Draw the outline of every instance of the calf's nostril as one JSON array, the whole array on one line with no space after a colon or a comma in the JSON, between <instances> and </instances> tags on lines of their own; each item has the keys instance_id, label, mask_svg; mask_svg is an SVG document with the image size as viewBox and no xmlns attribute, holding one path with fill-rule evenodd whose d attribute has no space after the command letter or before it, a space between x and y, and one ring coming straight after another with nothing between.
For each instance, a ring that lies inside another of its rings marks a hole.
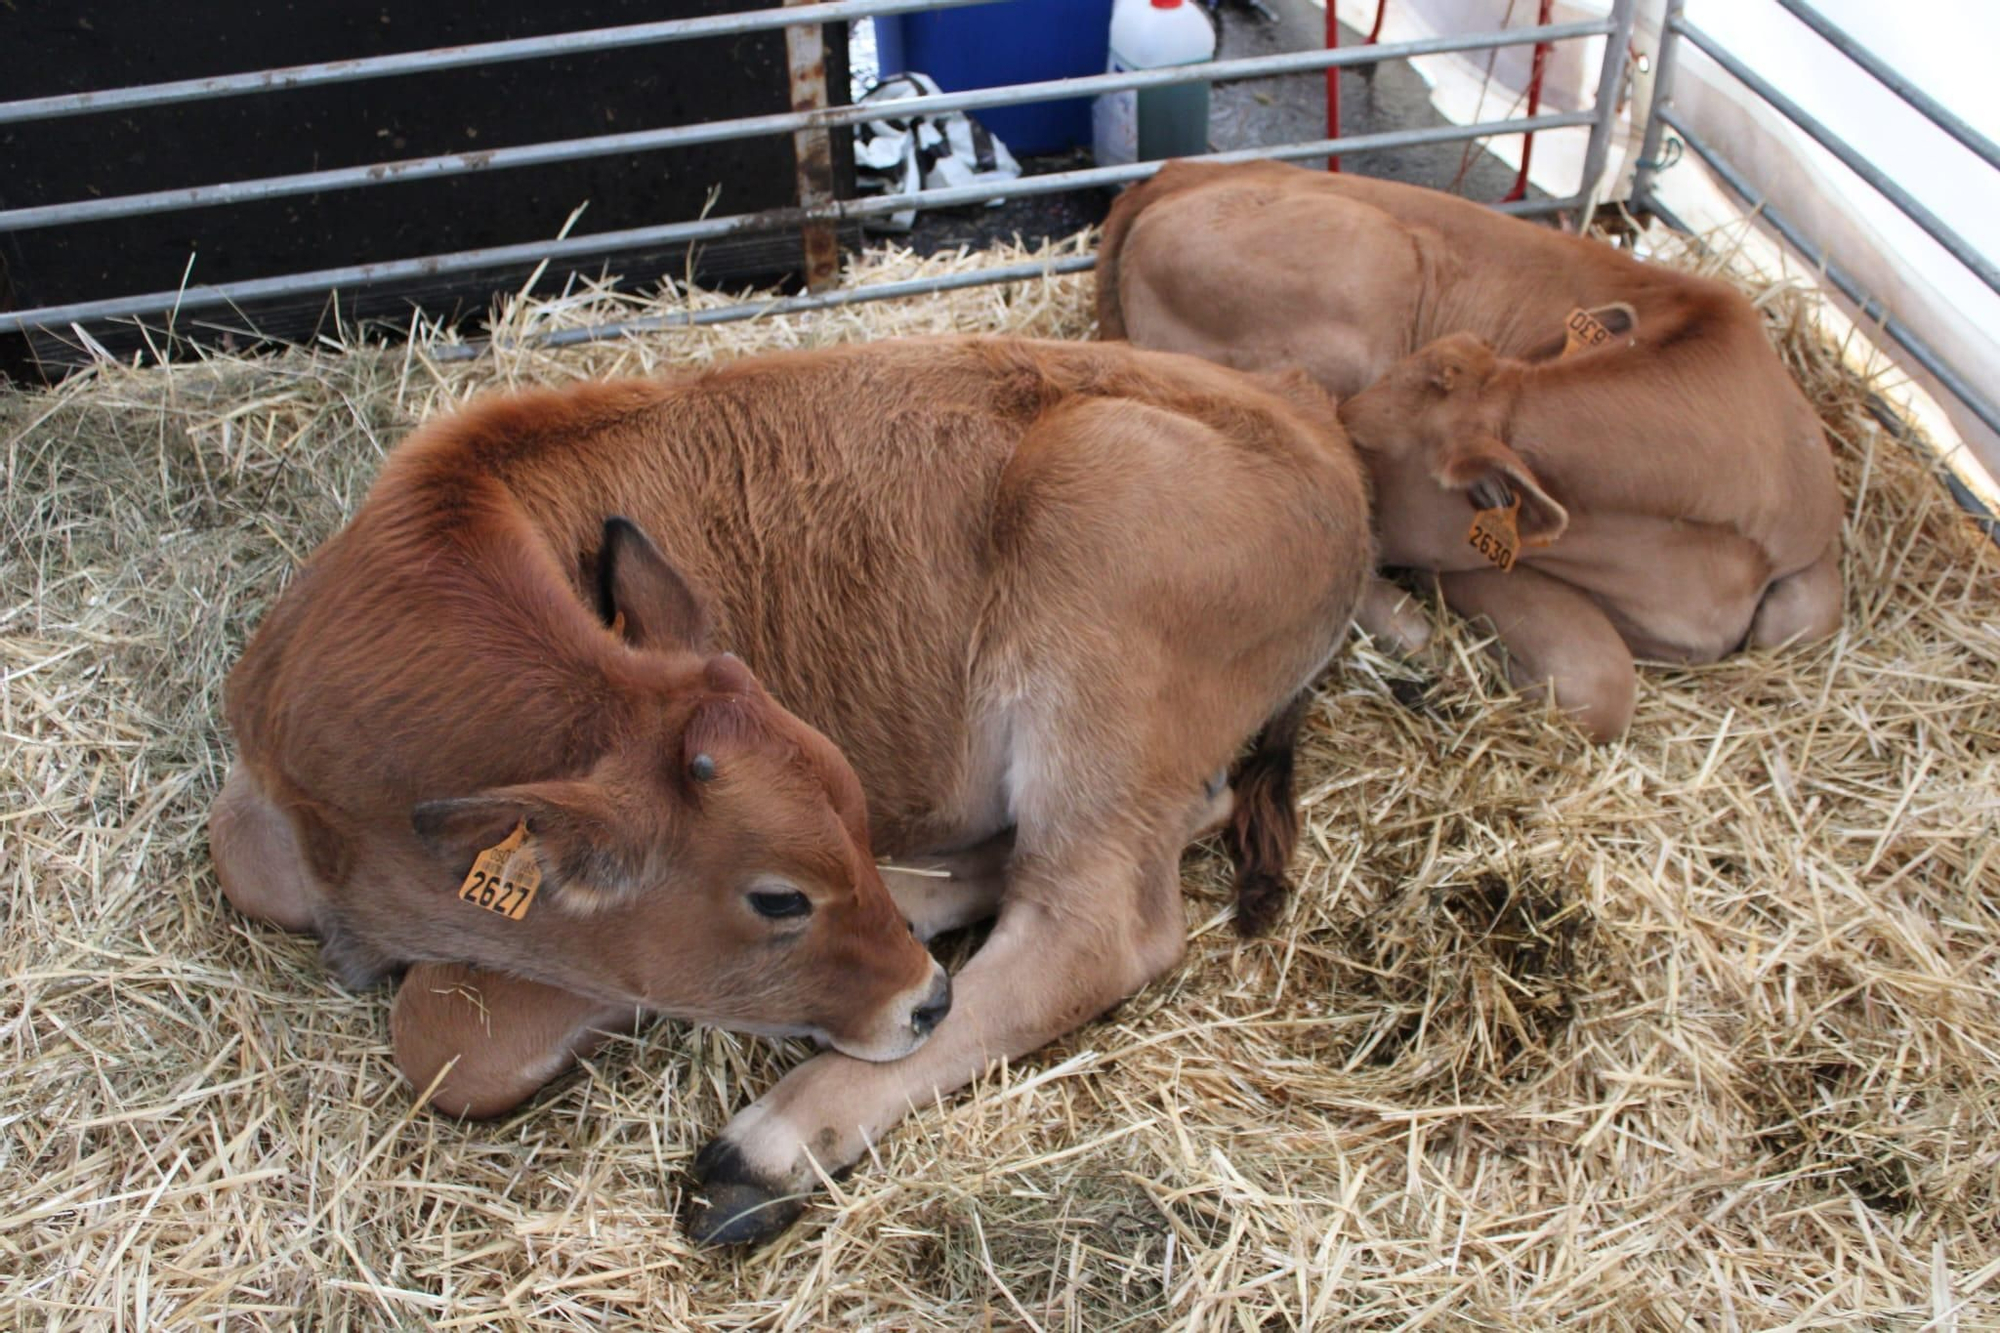
<instances>
[{"instance_id":1,"label":"calf's nostril","mask_svg":"<svg viewBox=\"0 0 2000 1333\"><path fill-rule=\"evenodd\" d=\"M928 1036L949 1012L951 1005L951 985L949 975L941 972L924 1004L913 1011L911 1019L912 1029L920 1036Z\"/></svg>"}]
</instances>

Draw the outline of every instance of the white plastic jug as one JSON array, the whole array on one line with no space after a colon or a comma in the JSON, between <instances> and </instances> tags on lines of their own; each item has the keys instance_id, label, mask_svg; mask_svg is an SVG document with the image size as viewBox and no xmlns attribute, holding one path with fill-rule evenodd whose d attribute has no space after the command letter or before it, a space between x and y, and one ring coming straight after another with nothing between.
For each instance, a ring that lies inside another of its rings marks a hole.
<instances>
[{"instance_id":1,"label":"white plastic jug","mask_svg":"<svg viewBox=\"0 0 2000 1333\"><path fill-rule=\"evenodd\" d=\"M1099 96L1093 107L1093 141L1098 166L1202 154L1207 150L1209 86L1204 82L1110 93ZM1117 73L1207 61L1213 57L1217 38L1206 16L1188 0L1116 0L1111 20L1109 72Z\"/></svg>"}]
</instances>

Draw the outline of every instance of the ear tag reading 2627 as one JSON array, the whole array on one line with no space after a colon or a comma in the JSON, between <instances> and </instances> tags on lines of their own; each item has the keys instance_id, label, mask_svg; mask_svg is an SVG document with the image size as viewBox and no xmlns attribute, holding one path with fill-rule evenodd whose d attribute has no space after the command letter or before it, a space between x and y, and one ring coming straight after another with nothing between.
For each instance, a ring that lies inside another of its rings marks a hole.
<instances>
[{"instance_id":1,"label":"ear tag reading 2627","mask_svg":"<svg viewBox=\"0 0 2000 1333\"><path fill-rule=\"evenodd\" d=\"M503 841L479 853L458 892L459 899L519 921L524 918L535 897L541 881L541 865L534 855L515 856L526 842L527 832L524 819Z\"/></svg>"},{"instance_id":2,"label":"ear tag reading 2627","mask_svg":"<svg viewBox=\"0 0 2000 1333\"><path fill-rule=\"evenodd\" d=\"M1505 507L1481 509L1475 512L1467 537L1468 543L1501 572L1508 572L1514 567L1519 549L1518 516L1522 500L1517 496Z\"/></svg>"}]
</instances>

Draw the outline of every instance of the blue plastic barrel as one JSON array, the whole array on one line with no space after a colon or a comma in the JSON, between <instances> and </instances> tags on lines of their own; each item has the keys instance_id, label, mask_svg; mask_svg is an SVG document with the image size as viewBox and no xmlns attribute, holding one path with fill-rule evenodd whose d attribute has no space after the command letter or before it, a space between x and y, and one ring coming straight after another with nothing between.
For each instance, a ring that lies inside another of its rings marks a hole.
<instances>
[{"instance_id":1,"label":"blue plastic barrel","mask_svg":"<svg viewBox=\"0 0 2000 1333\"><path fill-rule=\"evenodd\" d=\"M1107 63L1112 0L1009 0L1005 3L874 18L883 75L914 70L930 75L944 91L952 92L1104 73ZM1055 152L1091 142L1091 119L1089 98L976 110L969 113L1018 155Z\"/></svg>"}]
</instances>

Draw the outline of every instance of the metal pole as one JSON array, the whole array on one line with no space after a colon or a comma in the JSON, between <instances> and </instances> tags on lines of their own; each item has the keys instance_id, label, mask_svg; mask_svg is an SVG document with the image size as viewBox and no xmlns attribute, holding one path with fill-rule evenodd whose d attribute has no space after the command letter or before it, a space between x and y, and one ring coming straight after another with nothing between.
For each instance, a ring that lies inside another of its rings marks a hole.
<instances>
[{"instance_id":1,"label":"metal pole","mask_svg":"<svg viewBox=\"0 0 2000 1333\"><path fill-rule=\"evenodd\" d=\"M1806 238L1799 228L1780 212L1766 204L1748 180L1714 148L1693 132L1670 105L1657 112L1707 164L1796 250L1857 306L1862 315L1879 326L1991 429L2000 433L2000 409L1938 355L1919 335L1889 313L1880 301L1866 294L1857 281L1827 255L1823 249Z\"/></svg>"},{"instance_id":2,"label":"metal pole","mask_svg":"<svg viewBox=\"0 0 2000 1333\"><path fill-rule=\"evenodd\" d=\"M828 101L823 28L816 23L785 28L789 78L790 105L794 113L811 115L825 111ZM805 212L835 199L831 134L822 124L793 132L797 204ZM839 254L834 227L826 221L808 221L800 227L807 290L820 293L837 281ZM811 0L785 0L788 5L803 7Z\"/></svg>"},{"instance_id":3,"label":"metal pole","mask_svg":"<svg viewBox=\"0 0 2000 1333\"><path fill-rule=\"evenodd\" d=\"M1643 211L1649 207L1653 182L1658 173L1665 125L1660 113L1671 101L1678 43L1675 25L1682 16L1686 0L1666 0L1660 32L1660 43L1656 58L1654 84L1632 192L1634 207Z\"/></svg>"},{"instance_id":4,"label":"metal pole","mask_svg":"<svg viewBox=\"0 0 2000 1333\"><path fill-rule=\"evenodd\" d=\"M1325 115L1327 138L1339 138L1341 134L1340 66L1330 64L1325 71ZM1326 0L1325 6L1324 49L1331 51L1340 48L1338 15L1338 0ZM1338 174L1341 170L1338 156L1329 156L1326 165L1327 171Z\"/></svg>"},{"instance_id":5,"label":"metal pole","mask_svg":"<svg viewBox=\"0 0 2000 1333\"><path fill-rule=\"evenodd\" d=\"M748 33L810 22L821 23L922 10L939 10L995 2L991 0L828 0L802 16L777 8L696 18L670 20L251 72L239 74L4 102L0 102L0 124L302 88L546 57L575 55L645 45Z\"/></svg>"},{"instance_id":6,"label":"metal pole","mask_svg":"<svg viewBox=\"0 0 2000 1333\"><path fill-rule=\"evenodd\" d=\"M1995 292L2000 292L2000 266L1989 260L1916 199L1814 117L1756 73L1695 25L1679 19L1674 27L1752 91L1757 94L1891 202Z\"/></svg>"},{"instance_id":7,"label":"metal pole","mask_svg":"<svg viewBox=\"0 0 2000 1333\"><path fill-rule=\"evenodd\" d=\"M471 360L488 350L511 350L524 347L555 348L606 341L630 334L655 332L673 328L706 326L774 315L789 314L980 286L1044 278L1089 270L1095 265L1095 255L1068 256L1048 263L1030 262L965 272L871 284L810 295L737 304L705 310L679 312L532 335L496 348L491 342L448 344L433 349L431 355L439 361Z\"/></svg>"},{"instance_id":8,"label":"metal pole","mask_svg":"<svg viewBox=\"0 0 2000 1333\"><path fill-rule=\"evenodd\" d=\"M531 335L501 346L505 350L525 347L554 348L606 341L630 334L655 332L678 327L704 326L982 286L1030 280L1085 271L1095 267L1095 255L1068 256L1050 263L1032 262L929 277L870 284L813 295L743 303L697 311L673 313ZM1580 197L1523 201L1496 207L1496 211L1517 215L1556 211L1578 206ZM436 346L430 354L439 361L468 361L495 347L490 341Z\"/></svg>"},{"instance_id":9,"label":"metal pole","mask_svg":"<svg viewBox=\"0 0 2000 1333\"><path fill-rule=\"evenodd\" d=\"M1611 130L1617 118L1617 95L1624 68L1635 14L1636 0L1614 0L1611 13L1612 29L1608 35L1595 96L1595 118L1589 137L1578 190L1588 201L1578 215L1577 232L1581 234L1588 229L1596 204L1602 193L1602 178L1608 154Z\"/></svg>"},{"instance_id":10,"label":"metal pole","mask_svg":"<svg viewBox=\"0 0 2000 1333\"><path fill-rule=\"evenodd\" d=\"M2000 147L1911 83L1908 79L1802 0L1778 0L1779 4L1929 120L1996 169L2000 169Z\"/></svg>"},{"instance_id":11,"label":"metal pole","mask_svg":"<svg viewBox=\"0 0 2000 1333\"><path fill-rule=\"evenodd\" d=\"M601 256L642 247L663 247L735 234L781 229L816 220L840 221L916 208L952 207L995 199L1061 192L1090 186L1115 185L1152 176L1164 163L1145 162L1020 178L1014 181L831 202L812 209L783 209L435 255L63 305L0 312L0 334L35 327L60 327L72 322L211 307L392 280ZM1550 113L1531 119L1506 119L1465 126L1447 125L1204 155L1199 161L1230 162L1270 158L1283 160L1450 142L1589 124L1591 112ZM1532 207L1507 207L1506 212L1541 212L1573 201L1527 201Z\"/></svg>"},{"instance_id":12,"label":"metal pole","mask_svg":"<svg viewBox=\"0 0 2000 1333\"><path fill-rule=\"evenodd\" d=\"M892 113L882 105L852 105L499 148L470 154L452 154L251 180L0 211L0 231L12 230L377 185L418 178L541 165L553 162L658 150L875 120ZM1596 35L1610 30L1606 21L1411 41L1342 51L1309 51L1104 75L898 100L892 114L906 116L1094 95L1104 92L1199 81L1271 76L1343 64Z\"/></svg>"}]
</instances>

